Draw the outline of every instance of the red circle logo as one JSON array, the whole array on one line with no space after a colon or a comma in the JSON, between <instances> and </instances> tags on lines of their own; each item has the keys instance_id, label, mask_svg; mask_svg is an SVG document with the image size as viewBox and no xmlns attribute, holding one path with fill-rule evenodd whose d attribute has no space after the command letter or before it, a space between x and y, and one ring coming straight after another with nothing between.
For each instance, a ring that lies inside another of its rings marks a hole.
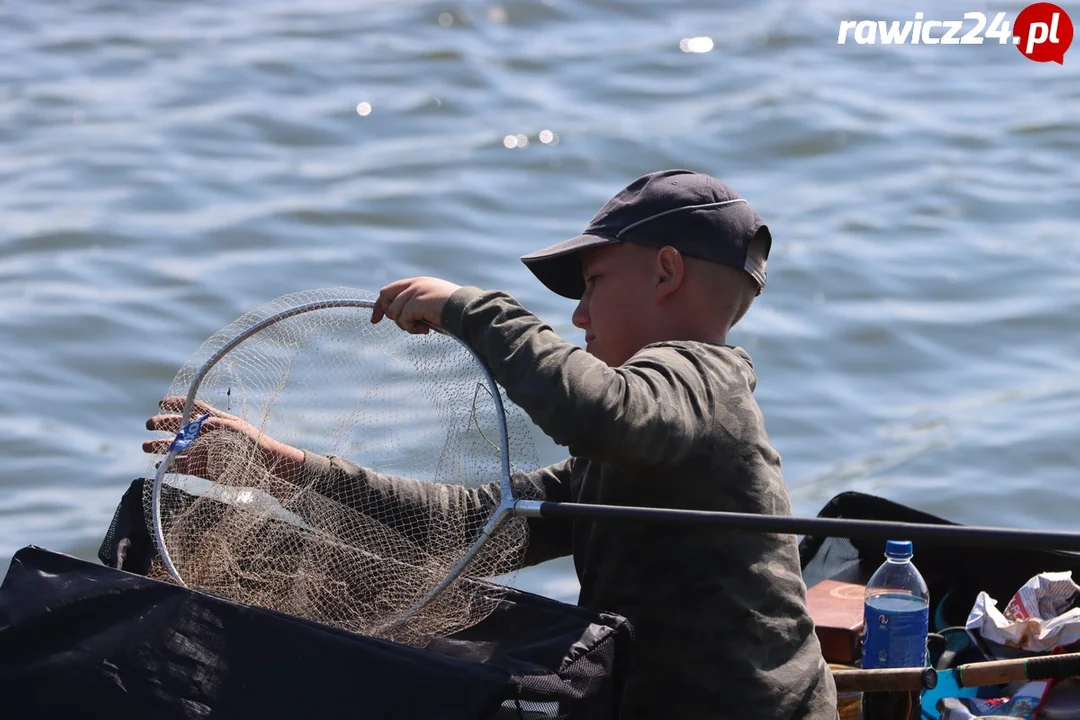
<instances>
[{"instance_id":1,"label":"red circle logo","mask_svg":"<svg viewBox=\"0 0 1080 720\"><path fill-rule=\"evenodd\" d=\"M1022 55L1035 62L1047 62L1051 61L1063 64L1064 55L1070 46L1073 38L1073 26L1069 16L1062 8L1052 3L1040 2L1028 6L1019 13L1013 27L1014 42Z\"/></svg>"}]
</instances>

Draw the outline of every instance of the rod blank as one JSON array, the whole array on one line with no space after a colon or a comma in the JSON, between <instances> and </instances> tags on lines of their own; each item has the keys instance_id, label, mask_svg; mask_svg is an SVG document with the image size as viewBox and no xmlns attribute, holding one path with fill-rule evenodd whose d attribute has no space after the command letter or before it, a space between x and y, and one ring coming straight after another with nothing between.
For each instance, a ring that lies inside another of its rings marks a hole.
<instances>
[{"instance_id":1,"label":"rod blank","mask_svg":"<svg viewBox=\"0 0 1080 720\"><path fill-rule=\"evenodd\" d=\"M553 519L631 521L706 524L731 529L787 534L852 538L857 537L886 539L931 540L949 544L991 548L1025 548L1030 549L1080 551L1080 532L1045 531L973 526L947 525L841 518L808 518L728 512L519 500L515 503L513 513L518 516Z\"/></svg>"}]
</instances>

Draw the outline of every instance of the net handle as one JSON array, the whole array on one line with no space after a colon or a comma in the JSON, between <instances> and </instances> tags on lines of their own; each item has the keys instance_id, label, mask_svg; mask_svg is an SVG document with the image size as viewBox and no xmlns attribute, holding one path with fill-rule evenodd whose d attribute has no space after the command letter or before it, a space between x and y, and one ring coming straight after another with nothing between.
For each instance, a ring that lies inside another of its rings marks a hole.
<instances>
[{"instance_id":1,"label":"net handle","mask_svg":"<svg viewBox=\"0 0 1080 720\"><path fill-rule=\"evenodd\" d=\"M393 626L423 608L458 577L509 514L515 502L510 479L509 441L505 414L498 386L477 354L471 347L452 334L433 329L452 338L466 349L476 361L483 374L495 406L499 435L502 476L500 480L500 505L475 542L439 585L411 606ZM247 328L219 350L200 367L188 390L181 416L179 438L188 423L197 393L205 376L222 358L251 336L279 322L311 311L335 308L374 308L374 301L359 299L334 299L307 303L283 310ZM187 586L171 558L164 535L160 505L164 477L178 451L175 440L163 460L158 465L152 489L152 521L155 541L166 570L183 588Z\"/></svg>"}]
</instances>

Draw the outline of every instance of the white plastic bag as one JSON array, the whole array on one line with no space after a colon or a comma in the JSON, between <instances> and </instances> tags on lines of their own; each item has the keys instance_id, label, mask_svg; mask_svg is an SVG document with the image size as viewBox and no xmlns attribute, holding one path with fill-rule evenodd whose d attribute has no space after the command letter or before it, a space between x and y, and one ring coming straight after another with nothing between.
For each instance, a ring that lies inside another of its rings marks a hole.
<instances>
[{"instance_id":1,"label":"white plastic bag","mask_svg":"<svg viewBox=\"0 0 1080 720\"><path fill-rule=\"evenodd\" d=\"M980 592L965 624L969 630L977 631L983 638L995 643L1028 651L1049 653L1056 648L1080 641L1080 608L1071 608L1080 588L1071 578L1071 571L1040 574L1030 579L1013 597L1003 612L997 608L997 602L984 592Z\"/></svg>"}]
</instances>

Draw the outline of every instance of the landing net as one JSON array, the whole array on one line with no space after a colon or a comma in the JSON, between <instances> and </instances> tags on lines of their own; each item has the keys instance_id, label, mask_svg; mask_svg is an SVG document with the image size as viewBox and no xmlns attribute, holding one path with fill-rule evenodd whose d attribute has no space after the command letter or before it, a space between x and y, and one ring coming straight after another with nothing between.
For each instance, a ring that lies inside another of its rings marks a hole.
<instances>
[{"instance_id":1,"label":"landing net","mask_svg":"<svg viewBox=\"0 0 1080 720\"><path fill-rule=\"evenodd\" d=\"M178 435L167 455L154 457L154 483L144 499L150 530L159 547L155 575L229 599L416 646L481 621L499 602L499 585L476 580L497 578L505 584L519 566L527 545L526 521L507 512L513 499L543 499L532 485L510 485L511 475L537 467L529 422L492 381L482 364L463 343L446 334L410 335L389 322L370 324L374 293L339 288L286 295L240 318L208 339L176 376L167 395L181 399L173 407L187 433ZM271 440L313 453L301 468L282 460ZM331 471L316 472L333 456Z\"/></svg>"}]
</instances>

